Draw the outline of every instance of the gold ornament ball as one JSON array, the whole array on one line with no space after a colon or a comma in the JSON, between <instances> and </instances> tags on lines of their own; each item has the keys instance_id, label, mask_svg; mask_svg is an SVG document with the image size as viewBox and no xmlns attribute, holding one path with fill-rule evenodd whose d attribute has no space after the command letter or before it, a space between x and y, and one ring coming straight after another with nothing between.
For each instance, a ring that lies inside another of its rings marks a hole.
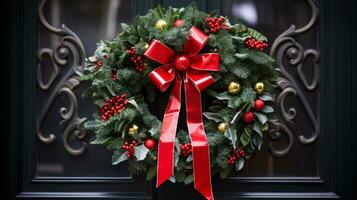
<instances>
[{"instance_id":1,"label":"gold ornament ball","mask_svg":"<svg viewBox=\"0 0 357 200\"><path fill-rule=\"evenodd\" d=\"M233 94L238 94L240 92L241 86L239 83L235 82L231 82L231 84L230 82L227 88L227 92L230 94L235 95Z\"/></svg>"},{"instance_id":2,"label":"gold ornament ball","mask_svg":"<svg viewBox=\"0 0 357 200\"><path fill-rule=\"evenodd\" d=\"M255 89L258 94L262 94L264 90L264 83L263 82L259 82L255 84Z\"/></svg>"},{"instance_id":3,"label":"gold ornament ball","mask_svg":"<svg viewBox=\"0 0 357 200\"><path fill-rule=\"evenodd\" d=\"M164 20L160 19L156 22L155 27L157 29L162 30L166 28L167 24L168 23Z\"/></svg>"},{"instance_id":4,"label":"gold ornament ball","mask_svg":"<svg viewBox=\"0 0 357 200\"><path fill-rule=\"evenodd\" d=\"M144 46L145 50L146 49L150 46L149 45L147 42Z\"/></svg>"},{"instance_id":5,"label":"gold ornament ball","mask_svg":"<svg viewBox=\"0 0 357 200\"><path fill-rule=\"evenodd\" d=\"M222 133L225 133L228 128L227 124L222 122L223 123L219 123L217 127L217 130Z\"/></svg>"},{"instance_id":6,"label":"gold ornament ball","mask_svg":"<svg viewBox=\"0 0 357 200\"><path fill-rule=\"evenodd\" d=\"M137 134L139 129L139 127L137 125L133 124L128 130L128 134L131 135Z\"/></svg>"}]
</instances>

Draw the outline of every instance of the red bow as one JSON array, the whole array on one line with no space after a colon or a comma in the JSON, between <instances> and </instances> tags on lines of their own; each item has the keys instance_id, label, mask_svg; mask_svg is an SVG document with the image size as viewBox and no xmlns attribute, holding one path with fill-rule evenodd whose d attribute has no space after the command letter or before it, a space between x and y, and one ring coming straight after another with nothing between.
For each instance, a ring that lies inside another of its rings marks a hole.
<instances>
[{"instance_id":1,"label":"red bow","mask_svg":"<svg viewBox=\"0 0 357 200\"><path fill-rule=\"evenodd\" d=\"M208 36L195 27L191 27L185 43L183 54L177 54L172 50L157 40L153 40L149 47L145 52L145 56L163 65L150 72L149 77L155 86L159 88L162 92L166 91L173 81L173 86L164 116L162 129L159 142L158 153L157 182L157 187L159 186L174 174L174 144L177 125L181 104L181 90L182 80L179 71L183 71L183 76L185 95L187 121L188 129L192 145L193 169L195 189L197 190L208 199L213 199L211 181L210 167L209 148L203 125L202 119L201 96L199 93L215 81L207 71L219 71L219 53L212 53L198 54L207 42Z\"/></svg>"}]
</instances>

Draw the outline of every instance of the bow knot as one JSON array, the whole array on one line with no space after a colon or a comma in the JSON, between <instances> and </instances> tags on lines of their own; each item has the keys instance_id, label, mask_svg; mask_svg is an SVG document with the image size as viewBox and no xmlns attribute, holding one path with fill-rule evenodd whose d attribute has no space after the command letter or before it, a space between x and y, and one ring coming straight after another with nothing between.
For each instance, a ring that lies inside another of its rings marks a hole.
<instances>
[{"instance_id":1,"label":"bow knot","mask_svg":"<svg viewBox=\"0 0 357 200\"><path fill-rule=\"evenodd\" d=\"M219 53L210 53L198 54L208 41L208 36L195 27L192 27L189 32L181 54L177 54L171 49L157 40L153 40L145 53L145 56L161 64L161 66L153 70L149 75L149 77L155 86L162 92L166 91L173 82L173 85L169 100L165 111L158 149L157 187L167 180L174 172L174 144L176 131L181 105L181 93L182 79L180 75L177 71L182 71L185 92L186 106L186 117L192 148L194 179L195 188L204 195L207 199L212 200L213 198L211 183L209 152L208 142L205 134L202 119L201 96L200 92L206 88L214 82L213 77L206 71L219 71Z\"/></svg>"},{"instance_id":2,"label":"bow knot","mask_svg":"<svg viewBox=\"0 0 357 200\"><path fill-rule=\"evenodd\" d=\"M189 68L190 64L190 57L188 55L184 54L180 55L179 55L175 57L174 62L174 66L177 70L181 71L185 71Z\"/></svg>"}]
</instances>

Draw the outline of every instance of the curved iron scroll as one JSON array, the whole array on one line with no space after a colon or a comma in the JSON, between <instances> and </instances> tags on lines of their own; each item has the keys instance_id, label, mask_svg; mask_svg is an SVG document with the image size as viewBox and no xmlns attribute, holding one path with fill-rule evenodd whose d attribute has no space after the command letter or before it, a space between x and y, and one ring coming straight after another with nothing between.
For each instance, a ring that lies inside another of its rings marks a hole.
<instances>
[{"instance_id":1,"label":"curved iron scroll","mask_svg":"<svg viewBox=\"0 0 357 200\"><path fill-rule=\"evenodd\" d=\"M305 0L308 4L311 10L311 17L308 23L303 27L296 29L295 25L292 25L274 41L270 55L276 57L277 62L279 77L277 81L277 86L281 92L277 95L275 103L278 114L282 120L278 120L278 119L270 121L271 127L269 136L274 140L279 140L284 133L288 141L284 148L278 149L274 147L274 142L269 144L269 150L272 155L276 157L280 157L286 155L290 150L294 141L292 133L288 126L293 126L294 124L293 120L296 115L296 109L292 107L286 110L286 96L293 95L300 101L314 130L310 137L307 137L301 133L298 137L298 141L304 145L313 143L317 138L319 134L319 125L315 116L302 90L297 81L300 81L306 91L313 91L317 88L319 79L318 64L319 54L317 50L313 49L304 49L302 45L295 40L296 37L311 30L317 21L318 13L317 3L312 0ZM313 62L313 77L311 82L308 82L305 75L302 70L305 60L309 57L311 57ZM295 80L286 69L288 67L296 67L296 71L298 80ZM282 61L287 58L288 60L287 64Z\"/></svg>"},{"instance_id":2,"label":"curved iron scroll","mask_svg":"<svg viewBox=\"0 0 357 200\"><path fill-rule=\"evenodd\" d=\"M78 36L63 24L61 28L57 28L49 24L44 16L44 8L48 1L49 0L43 0L40 4L38 11L39 21L49 32L60 37L58 44L51 49L47 48L38 49L37 82L40 89L49 92L49 96L46 100L45 106L43 108L40 112L37 124L37 134L38 138L42 143L49 144L54 142L57 137L53 134L49 134L46 137L41 130L45 118L56 99L60 95L65 95L69 101L69 107L60 107L59 114L62 120L60 124L65 126L63 137L64 149L71 155L79 155L83 154L86 148L86 144L84 141L79 148L75 148L70 145L69 141L72 135L79 139L83 139L86 134L82 124L87 118L81 118L78 113L78 105L77 98L74 91L80 84L80 77L74 73L74 70L81 71L83 70L85 58L86 56L84 47ZM44 82L43 78L43 64L46 56L48 56L51 62L52 68L48 81ZM60 71L65 68L67 69L64 76L60 78L58 78Z\"/></svg>"}]
</instances>

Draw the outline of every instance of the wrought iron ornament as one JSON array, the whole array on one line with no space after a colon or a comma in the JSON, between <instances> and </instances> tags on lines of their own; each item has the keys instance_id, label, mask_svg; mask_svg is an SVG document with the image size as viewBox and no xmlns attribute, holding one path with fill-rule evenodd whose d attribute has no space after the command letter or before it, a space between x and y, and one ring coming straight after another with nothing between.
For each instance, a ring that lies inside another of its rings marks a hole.
<instances>
[{"instance_id":1,"label":"wrought iron ornament","mask_svg":"<svg viewBox=\"0 0 357 200\"><path fill-rule=\"evenodd\" d=\"M314 130L310 137L307 137L301 133L299 133L298 141L305 145L313 143L317 138L319 134L319 124L304 94L302 89L312 92L317 88L319 76L318 67L319 54L317 50L313 49L305 49L295 38L311 30L316 23L318 16L318 12L317 3L313 0L305 0L308 4L311 11L311 16L309 22L303 27L296 29L295 25L292 25L275 40L272 46L270 55L276 58L278 67L279 77L277 81L277 86L281 91L276 98L275 106L282 121L278 120L271 121L270 137L274 140L279 140L284 133L289 143L284 148L280 149L275 148L273 142L269 144L269 150L272 155L276 157L280 157L286 155L290 150L292 148L294 139L290 127L294 126L293 120L296 116L296 109L291 107L287 110L286 107L286 96L290 94L296 96L301 103L308 117L309 121L312 125ZM313 63L313 77L310 83L307 80L305 75L302 70L306 59L311 56ZM298 80L295 80L286 69L288 67L295 67L297 72ZM299 86L297 81L303 84L303 89ZM289 62L286 64L282 61L287 58Z\"/></svg>"},{"instance_id":2,"label":"wrought iron ornament","mask_svg":"<svg viewBox=\"0 0 357 200\"><path fill-rule=\"evenodd\" d=\"M82 71L86 56L84 47L78 36L63 24L61 28L57 28L49 24L44 16L44 8L48 1L49 0L43 0L39 6L38 13L40 23L51 33L60 37L58 44L51 49L49 48L43 48L38 50L37 82L40 89L49 92L48 97L44 106L40 113L37 124L37 136L42 143L49 144L53 143L57 139L55 135L51 133L45 136L41 130L44 120L57 97L61 95L66 95L69 101L69 106L60 108L59 113L62 120L60 123L61 125L66 124L63 136L64 149L71 155L79 155L83 154L86 148L86 144L84 141L81 147L75 149L68 143L72 135L79 139L83 139L86 134L82 124L87 118L81 118L78 113L78 102L74 90L80 85L80 77L76 75L74 70ZM49 56L53 68L47 82L44 82L42 78L43 74L42 70L45 56ZM68 69L63 77L59 77L60 70ZM58 79L55 85L54 83Z\"/></svg>"}]
</instances>

